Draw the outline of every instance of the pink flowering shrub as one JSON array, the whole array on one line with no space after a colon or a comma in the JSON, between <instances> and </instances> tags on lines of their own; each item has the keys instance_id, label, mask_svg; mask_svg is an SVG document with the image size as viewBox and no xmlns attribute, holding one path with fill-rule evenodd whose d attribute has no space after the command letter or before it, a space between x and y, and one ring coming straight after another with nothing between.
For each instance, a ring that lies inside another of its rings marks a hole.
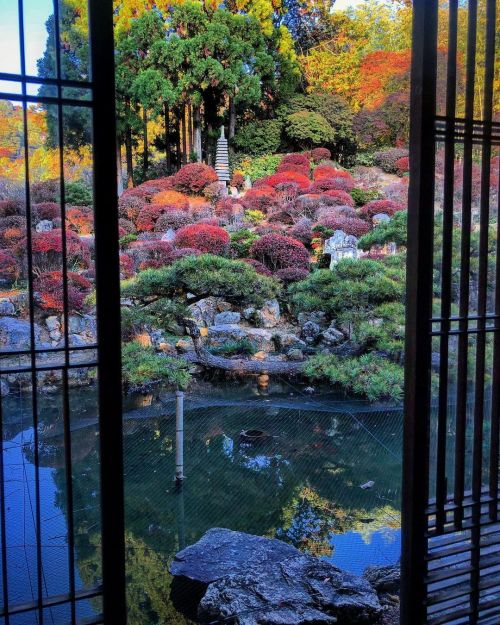
<instances>
[{"instance_id":1,"label":"pink flowering shrub","mask_svg":"<svg viewBox=\"0 0 500 625\"><path fill-rule=\"evenodd\" d=\"M310 260L309 253L303 244L299 241L291 237L278 234L268 234L253 243L250 249L250 256L263 264L269 269L274 272L289 267L297 267L308 268Z\"/></svg>"},{"instance_id":2,"label":"pink flowering shrub","mask_svg":"<svg viewBox=\"0 0 500 625\"><path fill-rule=\"evenodd\" d=\"M176 247L180 248L184 247L193 248L205 253L209 253L217 255L224 255L229 250L230 242L230 237L226 230L217 226L198 224L184 226L177 232L174 240Z\"/></svg>"}]
</instances>

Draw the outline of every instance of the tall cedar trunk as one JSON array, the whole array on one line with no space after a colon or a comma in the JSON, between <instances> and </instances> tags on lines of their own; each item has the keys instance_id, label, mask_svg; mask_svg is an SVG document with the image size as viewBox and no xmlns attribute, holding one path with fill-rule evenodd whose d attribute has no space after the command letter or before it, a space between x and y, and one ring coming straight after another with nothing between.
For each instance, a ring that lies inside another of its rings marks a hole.
<instances>
[{"instance_id":1,"label":"tall cedar trunk","mask_svg":"<svg viewBox=\"0 0 500 625\"><path fill-rule=\"evenodd\" d=\"M187 156L188 146L186 130L186 108L185 105L182 109L181 120L182 144L182 163L184 166L187 162Z\"/></svg>"},{"instance_id":2,"label":"tall cedar trunk","mask_svg":"<svg viewBox=\"0 0 500 625\"><path fill-rule=\"evenodd\" d=\"M147 129L148 118L146 109L143 109L143 170L144 178L146 178L149 167L149 156L148 135L148 127Z\"/></svg>"},{"instance_id":3,"label":"tall cedar trunk","mask_svg":"<svg viewBox=\"0 0 500 625\"><path fill-rule=\"evenodd\" d=\"M193 143L192 122L191 105L186 106L186 122L187 134L188 156L188 161L191 161L191 155L193 151Z\"/></svg>"},{"instance_id":4,"label":"tall cedar trunk","mask_svg":"<svg viewBox=\"0 0 500 625\"><path fill-rule=\"evenodd\" d=\"M133 158L132 135L132 130L130 125L127 121L125 135L126 166L127 174L127 188L131 188L134 186L133 171ZM131 113L130 101L127 100L125 104L126 110L126 117L129 118Z\"/></svg>"},{"instance_id":5,"label":"tall cedar trunk","mask_svg":"<svg viewBox=\"0 0 500 625\"><path fill-rule=\"evenodd\" d=\"M124 190L123 179L122 156L121 151L121 143L117 136L116 146L117 168L117 184L118 196L121 196Z\"/></svg>"},{"instance_id":6,"label":"tall cedar trunk","mask_svg":"<svg viewBox=\"0 0 500 625\"><path fill-rule=\"evenodd\" d=\"M164 113L165 135L165 150L166 164L168 173L170 173L171 167L171 156L170 133L170 113L168 105L165 102L164 107Z\"/></svg>"},{"instance_id":7,"label":"tall cedar trunk","mask_svg":"<svg viewBox=\"0 0 500 625\"><path fill-rule=\"evenodd\" d=\"M230 97L229 106L229 139L233 139L235 135L236 125L236 109L234 99Z\"/></svg>"},{"instance_id":8,"label":"tall cedar trunk","mask_svg":"<svg viewBox=\"0 0 500 625\"><path fill-rule=\"evenodd\" d=\"M178 112L175 119L176 135L176 165L178 169L181 165L181 134L180 115Z\"/></svg>"},{"instance_id":9,"label":"tall cedar trunk","mask_svg":"<svg viewBox=\"0 0 500 625\"><path fill-rule=\"evenodd\" d=\"M193 109L194 138L194 152L196 152L198 162L202 162L202 134L201 121L200 106L194 106Z\"/></svg>"}]
</instances>

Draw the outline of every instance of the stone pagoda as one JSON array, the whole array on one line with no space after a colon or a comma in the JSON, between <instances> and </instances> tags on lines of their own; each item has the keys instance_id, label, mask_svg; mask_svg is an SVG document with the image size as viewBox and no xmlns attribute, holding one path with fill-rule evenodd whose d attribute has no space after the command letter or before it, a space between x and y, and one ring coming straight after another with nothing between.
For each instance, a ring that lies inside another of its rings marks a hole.
<instances>
[{"instance_id":1,"label":"stone pagoda","mask_svg":"<svg viewBox=\"0 0 500 625\"><path fill-rule=\"evenodd\" d=\"M230 178L229 165L229 160L228 143L224 133L224 128L222 125L221 134L217 142L216 153L216 158L215 169L217 173L219 181L225 185L229 182Z\"/></svg>"}]
</instances>

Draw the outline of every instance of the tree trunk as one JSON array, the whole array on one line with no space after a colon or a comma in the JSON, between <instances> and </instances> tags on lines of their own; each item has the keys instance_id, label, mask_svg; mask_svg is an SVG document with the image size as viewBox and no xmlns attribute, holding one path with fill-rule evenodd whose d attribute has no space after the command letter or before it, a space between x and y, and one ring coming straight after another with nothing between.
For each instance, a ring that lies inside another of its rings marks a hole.
<instances>
[{"instance_id":1,"label":"tree trunk","mask_svg":"<svg viewBox=\"0 0 500 625\"><path fill-rule=\"evenodd\" d=\"M194 137L194 151L196 154L197 162L202 162L202 134L201 121L200 106L197 106L193 108Z\"/></svg>"},{"instance_id":2,"label":"tree trunk","mask_svg":"<svg viewBox=\"0 0 500 625\"><path fill-rule=\"evenodd\" d=\"M121 153L121 145L120 141L117 136L116 146L117 164L117 188L118 196L121 196L124 190L123 179L122 156Z\"/></svg>"},{"instance_id":3,"label":"tree trunk","mask_svg":"<svg viewBox=\"0 0 500 625\"><path fill-rule=\"evenodd\" d=\"M181 165L181 134L180 115L177 113L175 118L176 134L177 135L176 140L176 165L178 169Z\"/></svg>"},{"instance_id":4,"label":"tree trunk","mask_svg":"<svg viewBox=\"0 0 500 625\"><path fill-rule=\"evenodd\" d=\"M148 134L148 130L147 126L148 120L147 112L145 108L143 108L143 174L145 179L147 178L147 174L149 167L149 157Z\"/></svg>"},{"instance_id":5,"label":"tree trunk","mask_svg":"<svg viewBox=\"0 0 500 625\"><path fill-rule=\"evenodd\" d=\"M168 173L170 173L171 167L171 156L170 133L170 113L168 105L165 102L164 107L164 113L165 135L165 152L166 164Z\"/></svg>"},{"instance_id":6,"label":"tree trunk","mask_svg":"<svg viewBox=\"0 0 500 625\"><path fill-rule=\"evenodd\" d=\"M188 359L211 368L215 368L240 374L266 374L289 375L300 375L304 363L296 362L274 361L267 362L263 361L225 358L212 355L204 348L202 339L196 322L192 319L182 319L189 336L192 338L196 356Z\"/></svg>"},{"instance_id":7,"label":"tree trunk","mask_svg":"<svg viewBox=\"0 0 500 625\"><path fill-rule=\"evenodd\" d=\"M188 147L186 127L186 108L187 107L183 106L181 116L181 121L182 143L182 163L184 166L187 162L187 157Z\"/></svg>"},{"instance_id":8,"label":"tree trunk","mask_svg":"<svg viewBox=\"0 0 500 625\"><path fill-rule=\"evenodd\" d=\"M187 133L188 157L188 161L191 161L191 157L193 150L193 143L192 122L191 105L186 106L186 123Z\"/></svg>"},{"instance_id":9,"label":"tree trunk","mask_svg":"<svg viewBox=\"0 0 500 625\"><path fill-rule=\"evenodd\" d=\"M229 140L233 139L235 135L236 127L236 109L234 99L230 97L229 104L229 132L228 136Z\"/></svg>"}]
</instances>

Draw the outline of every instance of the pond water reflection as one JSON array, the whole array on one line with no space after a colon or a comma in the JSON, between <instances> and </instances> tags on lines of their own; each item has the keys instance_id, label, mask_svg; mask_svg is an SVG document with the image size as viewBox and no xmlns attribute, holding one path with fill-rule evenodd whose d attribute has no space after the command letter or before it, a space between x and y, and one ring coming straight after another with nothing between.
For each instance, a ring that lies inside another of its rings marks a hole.
<instances>
[{"instance_id":1,"label":"pond water reflection","mask_svg":"<svg viewBox=\"0 0 500 625\"><path fill-rule=\"evenodd\" d=\"M309 399L277 391L262 399L247 388L220 388L205 396L187 396L185 419L185 483L181 492L175 489L175 414L173 398L166 396L128 405L124 423L126 514L130 624L139 625L177 624L185 622L168 601L170 579L167 563L178 549L197 541L210 527L223 527L286 540L304 551L326 558L345 569L360 573L369 564L391 564L399 559L400 468L402 411L320 396ZM27 398L8 397L5 403L5 451L8 511L7 534L9 567L15 572L15 601L29 600L36 585L36 562L33 509L33 450ZM98 430L93 418L95 402L87 391L81 391L72 414L74 505L75 511L77 588L96 582L100 573L98 486ZM48 593L67 591L66 501L64 453L58 397L50 394L41 401L41 490L43 530L43 561ZM240 432L250 429L260 429L267 435L257 442L249 442ZM79 606L80 615L88 615L98 608L90 599ZM360 488L371 481L372 487Z\"/></svg>"}]
</instances>

